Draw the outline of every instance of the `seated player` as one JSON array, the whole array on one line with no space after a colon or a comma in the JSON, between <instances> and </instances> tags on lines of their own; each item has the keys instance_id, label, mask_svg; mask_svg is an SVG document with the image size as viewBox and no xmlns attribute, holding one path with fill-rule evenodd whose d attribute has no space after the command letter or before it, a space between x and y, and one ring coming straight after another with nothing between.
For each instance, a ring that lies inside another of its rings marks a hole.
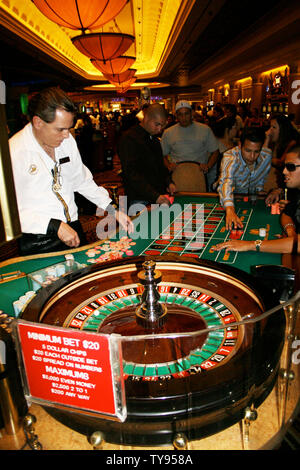
<instances>
[{"instance_id":1,"label":"seated player","mask_svg":"<svg viewBox=\"0 0 300 470\"><path fill-rule=\"evenodd\" d=\"M265 180L270 170L272 154L271 150L263 146L265 139L264 131L260 128L245 128L242 133L239 145L224 153L221 163L220 174L217 188L220 198L220 202L226 212L226 229L242 229L243 225L242 222L235 212L234 201L234 194L258 194L263 193Z\"/></svg>"},{"instance_id":2,"label":"seated player","mask_svg":"<svg viewBox=\"0 0 300 470\"><path fill-rule=\"evenodd\" d=\"M121 138L119 143L118 152L121 162L125 193L129 200L129 205L137 203L142 203L145 205L154 203L170 205L170 201L166 195L168 193L171 195L175 192L176 188L164 163L160 142L156 136L161 133L166 124L167 119L165 110L160 104L153 104L144 110L144 116L142 121L137 125L129 129Z\"/></svg>"},{"instance_id":3,"label":"seated player","mask_svg":"<svg viewBox=\"0 0 300 470\"><path fill-rule=\"evenodd\" d=\"M285 158L285 162L283 172L285 185L288 189L288 200L280 200L280 206L282 211L281 216L281 223L284 234L283 238L271 240L228 240L213 247L214 251L219 251L223 249L227 251L256 251L278 253L288 253L299 252L300 216L300 146L295 146L288 151Z\"/></svg>"}]
</instances>

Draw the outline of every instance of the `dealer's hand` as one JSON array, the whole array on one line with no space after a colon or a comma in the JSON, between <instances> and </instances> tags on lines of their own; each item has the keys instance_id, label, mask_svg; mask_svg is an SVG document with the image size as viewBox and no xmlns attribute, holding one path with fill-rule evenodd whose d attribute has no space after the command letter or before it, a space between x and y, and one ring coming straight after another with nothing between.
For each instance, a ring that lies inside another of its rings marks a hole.
<instances>
[{"instance_id":1,"label":"dealer's hand","mask_svg":"<svg viewBox=\"0 0 300 470\"><path fill-rule=\"evenodd\" d=\"M77 248L80 244L80 240L78 235L76 231L66 223L62 221L59 227L57 234L59 239L68 246L72 248Z\"/></svg>"},{"instance_id":2,"label":"dealer's hand","mask_svg":"<svg viewBox=\"0 0 300 470\"><path fill-rule=\"evenodd\" d=\"M116 210L115 215L116 219L124 230L125 230L129 233L132 233L134 229L134 226L132 221L128 215L123 212L119 210Z\"/></svg>"}]
</instances>

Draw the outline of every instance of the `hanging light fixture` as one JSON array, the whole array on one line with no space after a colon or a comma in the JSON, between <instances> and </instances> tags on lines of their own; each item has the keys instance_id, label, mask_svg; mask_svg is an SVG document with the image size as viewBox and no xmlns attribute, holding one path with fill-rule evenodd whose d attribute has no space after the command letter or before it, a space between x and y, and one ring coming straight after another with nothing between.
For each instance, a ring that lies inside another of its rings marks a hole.
<instances>
[{"instance_id":1,"label":"hanging light fixture","mask_svg":"<svg viewBox=\"0 0 300 470\"><path fill-rule=\"evenodd\" d=\"M107 23L116 17L125 6L129 0L32 0L38 9L49 19L61 26L76 30L78 29L85 31L86 29L93 30Z\"/></svg>"},{"instance_id":2,"label":"hanging light fixture","mask_svg":"<svg viewBox=\"0 0 300 470\"><path fill-rule=\"evenodd\" d=\"M133 44L135 37L129 34L117 33L97 33L85 34L72 38L72 42L78 50L89 58L104 61L112 59L122 55L126 52L129 47Z\"/></svg>"},{"instance_id":3,"label":"hanging light fixture","mask_svg":"<svg viewBox=\"0 0 300 470\"><path fill-rule=\"evenodd\" d=\"M121 56L113 59L105 60L99 60L91 59L91 63L99 70L104 74L109 74L111 75L120 74L124 72L130 68L132 66L136 59L135 57L127 56Z\"/></svg>"},{"instance_id":4,"label":"hanging light fixture","mask_svg":"<svg viewBox=\"0 0 300 470\"><path fill-rule=\"evenodd\" d=\"M136 81L136 77L133 77L132 79L127 82L125 82L121 85L116 86L116 89L117 93L121 94L126 92L130 87Z\"/></svg>"},{"instance_id":5,"label":"hanging light fixture","mask_svg":"<svg viewBox=\"0 0 300 470\"><path fill-rule=\"evenodd\" d=\"M119 85L125 82L127 82L133 77L137 70L135 69L129 69L124 72L120 74L112 74L114 75L108 74L104 74L104 76L109 82L114 84Z\"/></svg>"},{"instance_id":6,"label":"hanging light fixture","mask_svg":"<svg viewBox=\"0 0 300 470\"><path fill-rule=\"evenodd\" d=\"M124 88L122 86L121 88L117 88L116 91L118 94L123 94L127 92L130 87L130 85Z\"/></svg>"},{"instance_id":7,"label":"hanging light fixture","mask_svg":"<svg viewBox=\"0 0 300 470\"><path fill-rule=\"evenodd\" d=\"M105 62L118 58L124 54L135 41L135 37L131 35L121 33L116 22L115 18L130 0L32 0L38 9L47 17L59 25L65 27L72 29L78 29L82 31L81 35L71 38L72 43L81 53L90 58L91 61L101 61ZM111 21L113 20L117 29L120 32L112 32L92 33L86 34L86 30L93 30ZM125 62L123 58L121 74L132 65L135 60L133 57L127 57ZM114 69L108 67L107 72L111 72L115 73ZM98 69L98 64L94 64Z\"/></svg>"}]
</instances>

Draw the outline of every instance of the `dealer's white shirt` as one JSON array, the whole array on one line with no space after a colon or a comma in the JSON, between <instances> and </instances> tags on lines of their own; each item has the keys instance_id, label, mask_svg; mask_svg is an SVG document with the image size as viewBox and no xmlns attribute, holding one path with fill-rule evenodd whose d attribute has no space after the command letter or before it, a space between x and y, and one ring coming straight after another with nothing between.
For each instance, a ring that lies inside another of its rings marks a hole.
<instances>
[{"instance_id":1,"label":"dealer's white shirt","mask_svg":"<svg viewBox=\"0 0 300 470\"><path fill-rule=\"evenodd\" d=\"M50 219L56 219L66 222L66 218L62 204L52 190L53 177L51 172L56 164L39 144L33 134L31 122L9 140L9 144L21 227L22 233L46 234ZM75 139L70 134L55 151L55 159L58 164L60 160L68 157L70 161L61 164L61 189L59 193L67 204L71 220L75 221L78 217L78 212L74 197L74 192L78 192L102 209L106 208L111 201L108 191L104 188L96 185L89 169L82 162Z\"/></svg>"}]
</instances>

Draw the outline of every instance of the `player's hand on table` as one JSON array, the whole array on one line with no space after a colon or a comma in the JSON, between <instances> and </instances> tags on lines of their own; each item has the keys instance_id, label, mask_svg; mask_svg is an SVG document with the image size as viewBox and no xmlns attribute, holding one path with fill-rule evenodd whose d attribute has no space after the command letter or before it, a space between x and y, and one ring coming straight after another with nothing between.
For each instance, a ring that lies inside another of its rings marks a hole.
<instances>
[{"instance_id":1,"label":"player's hand on table","mask_svg":"<svg viewBox=\"0 0 300 470\"><path fill-rule=\"evenodd\" d=\"M216 251L220 251L224 248L226 251L240 251L238 252L245 251L249 251L254 250L255 246L253 241L239 240L229 240L224 242L223 242L216 245L211 248L212 250Z\"/></svg>"},{"instance_id":2,"label":"player's hand on table","mask_svg":"<svg viewBox=\"0 0 300 470\"><path fill-rule=\"evenodd\" d=\"M241 228L239 229L243 228L243 224L239 217L237 215L233 206L228 206L230 207L226 207L226 221L225 219L226 229L229 230L235 229Z\"/></svg>"},{"instance_id":3,"label":"player's hand on table","mask_svg":"<svg viewBox=\"0 0 300 470\"><path fill-rule=\"evenodd\" d=\"M76 231L66 223L62 221L59 227L57 234L59 239L68 246L72 248L77 248L80 244L80 240L78 235Z\"/></svg>"},{"instance_id":4,"label":"player's hand on table","mask_svg":"<svg viewBox=\"0 0 300 470\"><path fill-rule=\"evenodd\" d=\"M129 233L132 233L134 229L133 223L129 216L125 213L119 210L116 210L115 215L116 219L124 230L125 230Z\"/></svg>"}]
</instances>

